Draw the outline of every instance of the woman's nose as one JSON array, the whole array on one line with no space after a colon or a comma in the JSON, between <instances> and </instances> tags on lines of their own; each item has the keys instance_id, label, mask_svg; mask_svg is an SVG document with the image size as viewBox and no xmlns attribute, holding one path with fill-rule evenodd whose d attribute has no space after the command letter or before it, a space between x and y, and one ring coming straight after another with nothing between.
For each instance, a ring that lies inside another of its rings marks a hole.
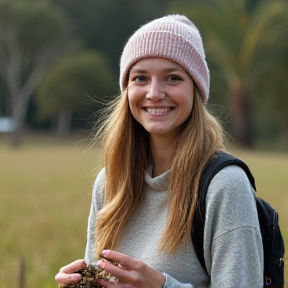
<instances>
[{"instance_id":1,"label":"woman's nose","mask_svg":"<svg viewBox=\"0 0 288 288\"><path fill-rule=\"evenodd\" d=\"M150 87L149 85L149 90L146 95L147 99L149 99L153 101L156 101L161 100L165 98L165 94L163 84L162 85L161 81L154 79L156 80L151 80Z\"/></svg>"}]
</instances>

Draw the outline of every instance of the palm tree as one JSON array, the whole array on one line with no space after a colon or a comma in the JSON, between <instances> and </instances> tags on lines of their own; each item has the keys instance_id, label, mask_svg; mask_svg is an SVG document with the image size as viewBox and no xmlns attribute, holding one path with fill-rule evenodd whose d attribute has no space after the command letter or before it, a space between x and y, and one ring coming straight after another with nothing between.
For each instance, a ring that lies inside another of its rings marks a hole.
<instances>
[{"instance_id":1,"label":"palm tree","mask_svg":"<svg viewBox=\"0 0 288 288\"><path fill-rule=\"evenodd\" d=\"M238 0L220 0L203 4L186 12L200 29L204 37L208 61L212 62L220 72L224 80L227 85L228 91L230 115L230 133L243 145L248 147L253 145L252 101L261 79L273 68L281 63L281 61L287 52L288 26L288 4L286 0L281 1L279 0L274 1L264 0L260 1L252 8L248 9L248 1Z\"/></svg>"}]
</instances>

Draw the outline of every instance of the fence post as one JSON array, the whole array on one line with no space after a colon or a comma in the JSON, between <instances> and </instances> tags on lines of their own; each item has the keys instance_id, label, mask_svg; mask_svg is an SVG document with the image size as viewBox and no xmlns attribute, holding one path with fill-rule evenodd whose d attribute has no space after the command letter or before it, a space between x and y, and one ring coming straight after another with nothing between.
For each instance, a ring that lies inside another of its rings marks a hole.
<instances>
[{"instance_id":1,"label":"fence post","mask_svg":"<svg viewBox=\"0 0 288 288\"><path fill-rule=\"evenodd\" d=\"M25 270L26 266L25 263L25 259L22 257L21 256L19 263L19 288L25 288L25 276L26 268Z\"/></svg>"}]
</instances>

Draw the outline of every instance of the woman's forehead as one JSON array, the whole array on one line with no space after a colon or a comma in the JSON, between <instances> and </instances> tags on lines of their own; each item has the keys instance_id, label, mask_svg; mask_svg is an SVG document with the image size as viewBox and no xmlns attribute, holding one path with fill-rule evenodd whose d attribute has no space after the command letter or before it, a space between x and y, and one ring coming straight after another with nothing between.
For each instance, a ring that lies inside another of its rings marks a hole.
<instances>
[{"instance_id":1,"label":"woman's forehead","mask_svg":"<svg viewBox=\"0 0 288 288\"><path fill-rule=\"evenodd\" d=\"M174 70L184 71L187 73L183 67L179 64L174 61L170 60L166 58L156 57L148 57L150 58L145 58L141 59L138 61L131 67L130 72L141 72L141 70L149 70L151 69L156 70L158 69L170 71L176 71Z\"/></svg>"}]
</instances>

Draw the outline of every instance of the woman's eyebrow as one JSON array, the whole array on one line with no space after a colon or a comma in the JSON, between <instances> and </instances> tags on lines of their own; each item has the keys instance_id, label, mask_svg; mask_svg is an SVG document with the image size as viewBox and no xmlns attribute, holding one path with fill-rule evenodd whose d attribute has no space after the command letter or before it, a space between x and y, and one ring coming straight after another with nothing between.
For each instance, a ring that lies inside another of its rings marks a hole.
<instances>
[{"instance_id":1,"label":"woman's eyebrow","mask_svg":"<svg viewBox=\"0 0 288 288\"><path fill-rule=\"evenodd\" d=\"M185 72L184 68L180 67L174 67L172 68L164 68L163 70L167 72Z\"/></svg>"},{"instance_id":2,"label":"woman's eyebrow","mask_svg":"<svg viewBox=\"0 0 288 288\"><path fill-rule=\"evenodd\" d=\"M147 70L139 68L140 69L136 68L132 68L130 71L130 73L147 73Z\"/></svg>"}]
</instances>

